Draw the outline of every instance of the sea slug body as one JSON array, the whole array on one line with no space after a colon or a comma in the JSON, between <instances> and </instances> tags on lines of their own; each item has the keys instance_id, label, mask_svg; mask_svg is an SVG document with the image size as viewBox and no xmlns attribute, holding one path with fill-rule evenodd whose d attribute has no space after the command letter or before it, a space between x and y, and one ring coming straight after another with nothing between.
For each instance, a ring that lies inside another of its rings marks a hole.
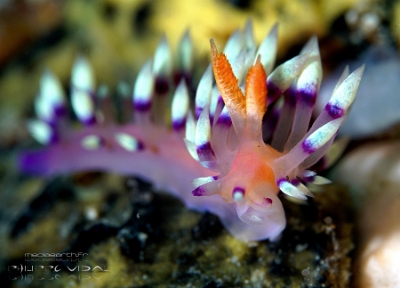
<instances>
[{"instance_id":1,"label":"sea slug body","mask_svg":"<svg viewBox=\"0 0 400 288\"><path fill-rule=\"evenodd\" d=\"M197 86L194 115L191 111L188 84L192 67L191 39L187 32L182 39L181 67L174 69L183 77L173 90L173 74L168 43L164 37L157 49L154 60L146 63L137 77L133 91L133 121L122 124L116 121L110 105L110 98L104 90L95 93L94 77L89 64L84 58L78 58L72 71L71 90L71 106L77 118L83 125L80 129L72 128L66 116L67 106L61 85L54 75L47 71L42 78L40 93L35 103L36 113L39 119L28 123L32 136L47 147L41 150L23 152L18 163L23 172L44 175L92 170L102 170L143 177L182 200L189 208L199 211L209 211L219 216L228 231L242 241L277 239L286 224L284 210L278 196L280 192L303 201L312 196L305 183L323 184L328 181L307 169L322 158L332 143L355 96L364 68L360 68L351 73L346 69L335 88L329 102L310 127L311 117L322 77L322 71L317 41L314 37L308 42L299 55L285 62L273 70L277 48L277 25L273 28L257 50L250 21L243 30L234 32L228 42L223 53L219 52L215 43L211 39L211 64L206 70ZM166 124L167 95L172 93L171 125Z\"/></svg>"}]
</instances>

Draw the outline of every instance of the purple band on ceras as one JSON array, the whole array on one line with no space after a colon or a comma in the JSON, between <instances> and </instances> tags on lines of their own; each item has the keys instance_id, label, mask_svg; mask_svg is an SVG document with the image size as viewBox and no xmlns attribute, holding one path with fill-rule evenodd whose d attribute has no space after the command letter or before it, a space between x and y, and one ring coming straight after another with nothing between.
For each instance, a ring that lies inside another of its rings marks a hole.
<instances>
[{"instance_id":1,"label":"purple band on ceras","mask_svg":"<svg viewBox=\"0 0 400 288\"><path fill-rule=\"evenodd\" d=\"M175 131L181 131L185 129L186 121L186 117L184 118L178 119L174 119L172 122L172 126Z\"/></svg>"},{"instance_id":2,"label":"purple band on ceras","mask_svg":"<svg viewBox=\"0 0 400 288\"><path fill-rule=\"evenodd\" d=\"M222 109L221 112L218 117L216 124L221 124L227 127L228 128L232 125L232 121L230 116L227 110L224 111L222 107ZM223 97L220 95L218 97L217 107L219 106L224 107Z\"/></svg>"},{"instance_id":3,"label":"purple band on ceras","mask_svg":"<svg viewBox=\"0 0 400 288\"><path fill-rule=\"evenodd\" d=\"M281 178L277 180L276 183L279 188L281 184L281 183L286 182L287 182L289 181L285 178Z\"/></svg>"},{"instance_id":4,"label":"purple band on ceras","mask_svg":"<svg viewBox=\"0 0 400 288\"><path fill-rule=\"evenodd\" d=\"M203 186L200 186L198 187L192 191L192 195L195 196L203 196L207 195L207 191L203 188L201 187Z\"/></svg>"},{"instance_id":5,"label":"purple band on ceras","mask_svg":"<svg viewBox=\"0 0 400 288\"><path fill-rule=\"evenodd\" d=\"M97 123L95 115L91 115L90 117L85 119L81 119L81 122L86 126L91 126L96 124Z\"/></svg>"},{"instance_id":6,"label":"purple band on ceras","mask_svg":"<svg viewBox=\"0 0 400 288\"><path fill-rule=\"evenodd\" d=\"M50 117L48 118L43 118L39 116L39 120L40 119L45 122L50 126L53 128L56 128L57 126L58 120L66 116L67 114L67 109L65 105L52 103L52 104L49 103L50 106L51 104L51 108L52 112Z\"/></svg>"},{"instance_id":7,"label":"purple band on ceras","mask_svg":"<svg viewBox=\"0 0 400 288\"><path fill-rule=\"evenodd\" d=\"M302 148L304 152L310 154L314 153L317 149L316 150L312 142L306 139L306 140L303 141L301 145L302 145Z\"/></svg>"},{"instance_id":8,"label":"purple band on ceras","mask_svg":"<svg viewBox=\"0 0 400 288\"><path fill-rule=\"evenodd\" d=\"M230 114L221 113L218 118L217 120L217 124L220 124L226 126L228 128L232 125L232 121L229 115Z\"/></svg>"},{"instance_id":9,"label":"purple band on ceras","mask_svg":"<svg viewBox=\"0 0 400 288\"><path fill-rule=\"evenodd\" d=\"M204 187L204 185L207 185L205 184L203 185L202 185L193 190L192 193L193 196L205 196L209 195L209 193ZM218 178L218 176L212 176L213 180L217 180Z\"/></svg>"},{"instance_id":10,"label":"purple band on ceras","mask_svg":"<svg viewBox=\"0 0 400 288\"><path fill-rule=\"evenodd\" d=\"M202 107L197 107L196 105L195 110L196 121L197 120L198 120L200 116L201 112L205 109Z\"/></svg>"},{"instance_id":11,"label":"purple band on ceras","mask_svg":"<svg viewBox=\"0 0 400 288\"><path fill-rule=\"evenodd\" d=\"M215 155L212 149L210 142L206 142L206 143L196 147L196 151L199 157L200 161L209 161L214 159L215 157Z\"/></svg>"},{"instance_id":12,"label":"purple band on ceras","mask_svg":"<svg viewBox=\"0 0 400 288\"><path fill-rule=\"evenodd\" d=\"M290 183L294 185L295 186L299 186L297 185L301 184L300 180L296 178L291 180L290 179Z\"/></svg>"},{"instance_id":13,"label":"purple band on ceras","mask_svg":"<svg viewBox=\"0 0 400 288\"><path fill-rule=\"evenodd\" d=\"M151 100L147 101L144 101L140 99L135 99L133 104L134 108L135 111L142 112L148 112L150 110L151 106Z\"/></svg>"},{"instance_id":14,"label":"purple band on ceras","mask_svg":"<svg viewBox=\"0 0 400 288\"><path fill-rule=\"evenodd\" d=\"M314 181L315 179L316 174L312 174L308 175L302 175L301 178L304 182L310 183Z\"/></svg>"},{"instance_id":15,"label":"purple band on ceras","mask_svg":"<svg viewBox=\"0 0 400 288\"><path fill-rule=\"evenodd\" d=\"M336 105L329 102L328 103L324 109L333 119L337 119L343 116L345 112L345 110L343 108L339 107Z\"/></svg>"},{"instance_id":16,"label":"purple band on ceras","mask_svg":"<svg viewBox=\"0 0 400 288\"><path fill-rule=\"evenodd\" d=\"M307 87L302 87L302 88L296 91L296 100L304 105L308 106L309 107L314 107L316 101L317 95L317 85L314 83L310 83L305 86Z\"/></svg>"},{"instance_id":17,"label":"purple band on ceras","mask_svg":"<svg viewBox=\"0 0 400 288\"><path fill-rule=\"evenodd\" d=\"M64 105L59 104L54 106L54 112L56 117L58 118L62 118L66 116L67 115L67 111L68 111L66 106Z\"/></svg>"},{"instance_id":18,"label":"purple band on ceras","mask_svg":"<svg viewBox=\"0 0 400 288\"><path fill-rule=\"evenodd\" d=\"M136 151L140 151L145 149L145 146L143 142L139 140L137 140L137 147Z\"/></svg>"}]
</instances>

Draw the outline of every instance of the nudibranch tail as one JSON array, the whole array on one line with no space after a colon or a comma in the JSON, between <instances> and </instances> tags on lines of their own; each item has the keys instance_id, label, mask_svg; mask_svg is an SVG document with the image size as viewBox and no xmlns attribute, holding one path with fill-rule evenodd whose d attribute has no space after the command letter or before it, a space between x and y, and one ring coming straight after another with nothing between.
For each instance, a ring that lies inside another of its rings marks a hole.
<instances>
[{"instance_id":1,"label":"nudibranch tail","mask_svg":"<svg viewBox=\"0 0 400 288\"><path fill-rule=\"evenodd\" d=\"M329 101L315 121L311 124L311 116L322 79L322 71L317 39L313 38L305 45L300 54L273 69L277 52L277 25L273 27L257 50L250 21L242 31L235 30L221 54L211 38L211 62L197 86L194 111L190 110L190 92L193 64L193 45L188 30L180 40L177 67L173 67L170 47L164 34L157 48L153 59L145 63L137 77L132 90L128 84L119 85L120 103L125 104L119 110L126 122L119 123L115 117L118 107L112 107L111 95L106 86L101 86L96 93L94 75L88 61L81 57L74 63L71 80L71 107L77 118L83 125L75 127L69 123L66 98L60 83L52 73L46 71L41 81L40 92L35 102L36 120L29 121L28 128L34 138L46 147L42 150L25 152L19 158L21 170L30 173L49 175L87 170L102 170L143 177L181 199L189 208L201 211L209 211L219 216L226 229L236 237L245 241L277 238L286 225L285 213L279 198L282 194L303 201L314 195L307 188L307 183L325 184L330 182L309 168L323 157L333 142L354 98L364 70L363 66L351 73L346 69L340 78ZM172 106L165 105L171 97ZM171 122L164 118L171 115Z\"/></svg>"}]
</instances>

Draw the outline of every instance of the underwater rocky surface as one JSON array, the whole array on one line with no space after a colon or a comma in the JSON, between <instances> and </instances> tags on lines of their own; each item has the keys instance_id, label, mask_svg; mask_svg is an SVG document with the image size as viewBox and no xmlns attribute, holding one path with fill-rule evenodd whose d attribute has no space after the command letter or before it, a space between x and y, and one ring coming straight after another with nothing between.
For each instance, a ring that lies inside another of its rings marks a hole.
<instances>
[{"instance_id":1,"label":"underwater rocky surface","mask_svg":"<svg viewBox=\"0 0 400 288\"><path fill-rule=\"evenodd\" d=\"M325 186L326 192L320 192L304 206L283 199L288 221L288 225L279 241L275 242L268 241L245 243L240 242L226 232L216 216L207 213L203 215L188 210L177 200L166 195L154 192L150 184L137 179L99 173L89 173L80 175L56 177L48 181L30 178L19 179L21 184L14 183L3 197L0 230L7 232L2 234L1 264L2 274L10 287L260 287L346 287L349 282L351 262L350 254L354 245L352 239L353 225L346 190L332 185ZM77 262L48 258L42 261L26 259L24 253L54 253L61 252L88 253ZM3 173L1 183L18 179ZM78 266L82 271L69 271Z\"/></svg>"}]
</instances>

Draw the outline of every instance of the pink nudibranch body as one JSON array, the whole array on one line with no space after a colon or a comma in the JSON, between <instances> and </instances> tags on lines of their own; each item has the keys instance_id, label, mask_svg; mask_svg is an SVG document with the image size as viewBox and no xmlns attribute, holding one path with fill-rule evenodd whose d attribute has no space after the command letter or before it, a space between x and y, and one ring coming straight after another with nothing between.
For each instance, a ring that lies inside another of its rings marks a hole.
<instances>
[{"instance_id":1,"label":"pink nudibranch body","mask_svg":"<svg viewBox=\"0 0 400 288\"><path fill-rule=\"evenodd\" d=\"M283 154L263 142L261 129L262 125L262 119L266 111L267 91L266 74L259 58L249 70L246 79L245 96L240 88L237 80L225 55L218 52L213 40L211 40L212 64L217 85L225 104L231 115L232 123L238 138L238 149L230 168L226 176L222 173L225 177L220 180L216 180L215 183L221 182L216 189L209 186L207 194L216 192L227 202L235 203L239 218L250 225L255 225L265 222L272 222L280 230L285 221L278 216L283 214L281 203L276 197L279 191L275 179L272 162ZM269 221L263 221L263 217L268 217ZM254 204L251 209L247 202ZM252 213L247 212L252 209Z\"/></svg>"},{"instance_id":2,"label":"pink nudibranch body","mask_svg":"<svg viewBox=\"0 0 400 288\"><path fill-rule=\"evenodd\" d=\"M94 80L89 64L82 58L78 60L73 69L71 93L71 103L76 116L85 126L79 130L70 127L63 111L67 110L60 83L50 72L42 77L40 96L35 103L36 113L39 119L29 123L28 127L34 137L40 142L47 145L46 149L22 153L20 160L21 171L45 175L91 170L101 170L142 177L154 183L156 187L169 192L183 201L189 208L199 211L209 211L219 216L223 224L230 233L242 241L277 239L286 224L284 210L278 196L280 192L303 201L314 195L306 188L306 183L324 184L326 180L307 169L324 156L346 116L346 112L354 99L363 71L362 67L350 74L345 70L325 108L309 128L311 115L320 84L322 74L318 46L315 38L310 40L299 55L272 70L276 54L277 30L275 25L256 53L251 27L233 34L223 55L211 39L211 55L212 65L205 72L197 88L194 118L190 110L188 88L184 80L175 89L171 108L172 130L165 123L165 98L170 86L165 73L159 74L150 61L146 63L138 75L133 92L134 123L117 124L110 108L110 99L105 92L94 93ZM171 61L168 45L163 37L153 61ZM189 75L189 67L178 67L181 74ZM183 41L190 41L186 33ZM212 85L214 73L216 86Z\"/></svg>"}]
</instances>

